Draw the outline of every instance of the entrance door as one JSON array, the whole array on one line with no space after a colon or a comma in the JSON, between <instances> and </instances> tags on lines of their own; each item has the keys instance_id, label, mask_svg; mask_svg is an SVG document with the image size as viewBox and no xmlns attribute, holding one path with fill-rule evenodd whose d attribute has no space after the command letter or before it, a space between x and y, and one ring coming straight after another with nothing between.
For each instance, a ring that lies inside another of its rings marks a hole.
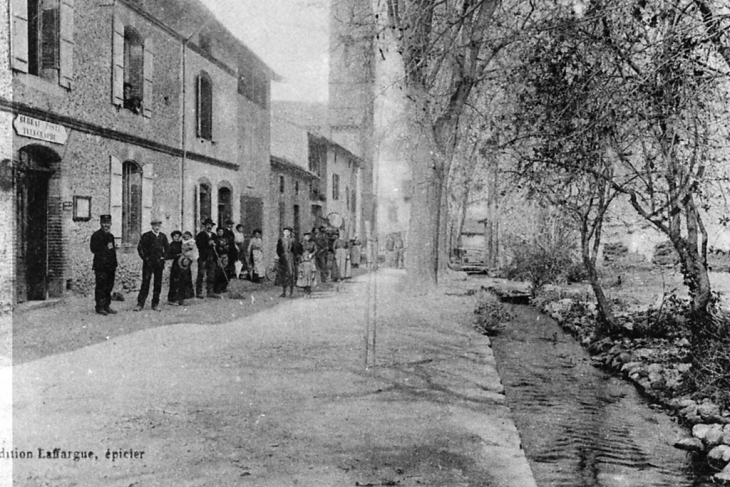
<instances>
[{"instance_id":1,"label":"entrance door","mask_svg":"<svg viewBox=\"0 0 730 487\"><path fill-rule=\"evenodd\" d=\"M47 174L30 171L22 175L22 180L18 187L18 235L19 249L18 284L17 289L19 302L27 300L45 300L47 293L47 226L48 178Z\"/></svg>"},{"instance_id":2,"label":"entrance door","mask_svg":"<svg viewBox=\"0 0 730 487\"><path fill-rule=\"evenodd\" d=\"M18 302L29 300L43 300L47 299L48 285L48 205L49 181L51 173L50 166L58 157L54 152L47 149L31 147L20 151L20 161L17 167L17 265L16 297Z\"/></svg>"}]
</instances>

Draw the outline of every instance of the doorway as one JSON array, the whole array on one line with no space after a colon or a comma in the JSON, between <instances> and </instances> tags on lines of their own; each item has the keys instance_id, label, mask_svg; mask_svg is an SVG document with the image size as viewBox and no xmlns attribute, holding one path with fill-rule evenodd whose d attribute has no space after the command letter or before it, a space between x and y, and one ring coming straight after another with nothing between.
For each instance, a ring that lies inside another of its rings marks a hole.
<instances>
[{"instance_id":1,"label":"doorway","mask_svg":"<svg viewBox=\"0 0 730 487\"><path fill-rule=\"evenodd\" d=\"M18 163L16 167L17 197L17 264L16 298L18 302L33 300L46 300L48 293L48 213L49 181L52 174L52 166L60 160L59 156L52 150L42 146L27 146L20 150Z\"/></svg>"}]
</instances>

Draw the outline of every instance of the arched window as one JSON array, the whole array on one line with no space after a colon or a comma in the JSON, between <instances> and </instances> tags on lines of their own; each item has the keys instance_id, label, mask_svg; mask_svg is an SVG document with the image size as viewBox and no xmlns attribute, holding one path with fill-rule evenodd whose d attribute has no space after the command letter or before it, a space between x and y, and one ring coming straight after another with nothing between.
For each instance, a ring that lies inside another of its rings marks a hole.
<instances>
[{"instance_id":1,"label":"arched window","mask_svg":"<svg viewBox=\"0 0 730 487\"><path fill-rule=\"evenodd\" d=\"M142 113L144 74L144 53L143 40L136 30L131 27L127 26L124 29L124 73L123 96L124 107L137 114Z\"/></svg>"},{"instance_id":2,"label":"arched window","mask_svg":"<svg viewBox=\"0 0 730 487\"><path fill-rule=\"evenodd\" d=\"M137 244L141 233L142 213L142 171L139 165L132 161L125 161L122 166L122 243L127 244Z\"/></svg>"},{"instance_id":3,"label":"arched window","mask_svg":"<svg viewBox=\"0 0 730 487\"><path fill-rule=\"evenodd\" d=\"M197 133L198 137L208 140L212 140L213 120L213 84L209 75L202 70L196 79L197 109Z\"/></svg>"},{"instance_id":4,"label":"arched window","mask_svg":"<svg viewBox=\"0 0 730 487\"><path fill-rule=\"evenodd\" d=\"M226 187L220 187L218 191L218 227L223 226L227 220L232 219L232 192L230 188Z\"/></svg>"}]
</instances>

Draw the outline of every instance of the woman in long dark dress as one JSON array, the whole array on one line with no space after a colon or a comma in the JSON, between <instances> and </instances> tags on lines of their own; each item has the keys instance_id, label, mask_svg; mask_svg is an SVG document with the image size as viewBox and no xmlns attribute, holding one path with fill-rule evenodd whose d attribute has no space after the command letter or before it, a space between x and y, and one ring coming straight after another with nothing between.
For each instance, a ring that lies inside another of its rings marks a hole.
<instances>
[{"instance_id":1,"label":"woman in long dark dress","mask_svg":"<svg viewBox=\"0 0 730 487\"><path fill-rule=\"evenodd\" d=\"M277 282L283 287L283 291L281 297L286 297L286 289L289 288L290 292L290 297L293 297L293 292L296 268L294 249L294 243L291 237L291 227L284 227L282 236L277 243L278 268L277 271Z\"/></svg>"},{"instance_id":2,"label":"woman in long dark dress","mask_svg":"<svg viewBox=\"0 0 730 487\"><path fill-rule=\"evenodd\" d=\"M229 281L225 270L227 266L230 254L229 241L225 236L223 228L217 228L217 238L214 245L217 257L216 269L214 283L214 293L219 294L227 291Z\"/></svg>"},{"instance_id":3,"label":"woman in long dark dress","mask_svg":"<svg viewBox=\"0 0 730 487\"><path fill-rule=\"evenodd\" d=\"M171 234L172 241L168 247L168 251L165 257L166 260L172 260L172 264L170 268L169 285L169 289L167 299L168 304L177 306L183 304L183 299L181 293L182 272L179 263L179 259L182 255L182 242L181 240L182 234L179 230L175 230Z\"/></svg>"}]
</instances>

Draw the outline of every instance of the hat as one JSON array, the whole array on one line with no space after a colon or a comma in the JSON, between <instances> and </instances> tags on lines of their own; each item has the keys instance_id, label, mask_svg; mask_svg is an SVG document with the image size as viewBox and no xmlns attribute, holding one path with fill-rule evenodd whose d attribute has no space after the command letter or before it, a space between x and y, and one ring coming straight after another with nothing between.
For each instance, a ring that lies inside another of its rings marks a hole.
<instances>
[{"instance_id":1,"label":"hat","mask_svg":"<svg viewBox=\"0 0 730 487\"><path fill-rule=\"evenodd\" d=\"M100 222L104 223L105 222L111 222L112 220L112 216L109 214L102 214L104 215L100 215Z\"/></svg>"},{"instance_id":2,"label":"hat","mask_svg":"<svg viewBox=\"0 0 730 487\"><path fill-rule=\"evenodd\" d=\"M232 219L227 219L225 222L225 224L234 224L234 221L230 220Z\"/></svg>"},{"instance_id":3,"label":"hat","mask_svg":"<svg viewBox=\"0 0 730 487\"><path fill-rule=\"evenodd\" d=\"M162 224L162 222L160 218L158 217L153 217L150 222L152 225L157 224Z\"/></svg>"},{"instance_id":4,"label":"hat","mask_svg":"<svg viewBox=\"0 0 730 487\"><path fill-rule=\"evenodd\" d=\"M178 259L179 266L184 270L188 269L192 263L192 261L189 257L180 256Z\"/></svg>"},{"instance_id":5,"label":"hat","mask_svg":"<svg viewBox=\"0 0 730 487\"><path fill-rule=\"evenodd\" d=\"M287 226L282 229L284 230L289 230L291 232L293 231L292 227L288 226Z\"/></svg>"},{"instance_id":6,"label":"hat","mask_svg":"<svg viewBox=\"0 0 730 487\"><path fill-rule=\"evenodd\" d=\"M206 218L203 222L203 225L214 225L215 227L215 222L210 218Z\"/></svg>"}]
</instances>

